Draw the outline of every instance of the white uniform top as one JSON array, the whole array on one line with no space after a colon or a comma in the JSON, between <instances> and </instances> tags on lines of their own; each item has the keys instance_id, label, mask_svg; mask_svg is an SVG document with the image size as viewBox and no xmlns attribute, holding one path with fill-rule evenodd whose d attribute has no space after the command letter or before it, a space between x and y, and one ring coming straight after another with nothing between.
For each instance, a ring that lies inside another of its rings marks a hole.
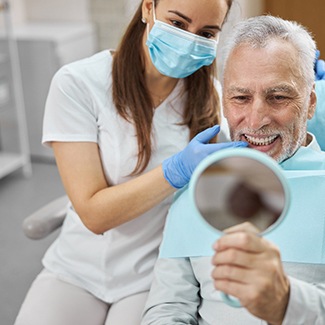
<instances>
[{"instance_id":1,"label":"white uniform top","mask_svg":"<svg viewBox=\"0 0 325 325\"><path fill-rule=\"evenodd\" d=\"M101 235L96 235L86 228L71 206L59 236L48 250L43 259L44 266L62 279L87 290L103 301L111 303L129 295L149 289L152 279L152 270L157 257L166 215L171 202L170 197L143 215ZM42 143L48 146L50 141L75 142L94 142L98 144L106 178L111 185L119 184L128 181L137 161L138 148L135 128L118 114L112 99L112 56L110 51L103 51L91 57L67 65L60 69L52 80L45 111ZM181 92L183 83L181 80L165 101L155 109L153 120L153 149L152 156L146 171L153 169L168 157L184 148L188 142L189 132L187 126L178 125L181 121L185 94Z\"/></svg>"},{"instance_id":2,"label":"white uniform top","mask_svg":"<svg viewBox=\"0 0 325 325\"><path fill-rule=\"evenodd\" d=\"M112 302L129 295L149 289L153 266L155 262L167 211L172 199L167 199L143 215L101 235L96 235L86 228L72 208L68 212L61 234L47 252L43 260L44 266L65 280L82 287L106 302ZM70 142L77 141L94 142L98 143L105 175L111 185L120 184L132 178L128 176L133 170L137 161L138 148L135 128L118 114L112 99L112 80L111 75L112 57L109 51L103 51L89 58L64 66L53 79L47 101L44 119L43 142L58 141ZM189 132L187 127L176 125L181 122L184 97L178 97L181 87L180 82L169 97L154 111L153 124L154 145L152 155L147 171L157 166L166 158L184 148L188 142Z\"/></svg>"}]
</instances>

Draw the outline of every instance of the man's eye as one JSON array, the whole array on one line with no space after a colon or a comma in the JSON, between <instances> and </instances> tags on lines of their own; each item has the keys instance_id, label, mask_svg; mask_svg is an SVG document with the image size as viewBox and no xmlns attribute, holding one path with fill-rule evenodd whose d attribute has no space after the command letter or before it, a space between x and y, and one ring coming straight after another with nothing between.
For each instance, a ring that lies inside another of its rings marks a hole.
<instances>
[{"instance_id":1,"label":"man's eye","mask_svg":"<svg viewBox=\"0 0 325 325\"><path fill-rule=\"evenodd\" d=\"M236 96L232 98L234 99L233 100L237 102L244 102L248 100L248 96Z\"/></svg>"},{"instance_id":2,"label":"man's eye","mask_svg":"<svg viewBox=\"0 0 325 325\"><path fill-rule=\"evenodd\" d=\"M279 95L272 95L274 96L270 96L269 100L275 102L280 102L287 101L288 99L288 97L287 96Z\"/></svg>"}]
</instances>

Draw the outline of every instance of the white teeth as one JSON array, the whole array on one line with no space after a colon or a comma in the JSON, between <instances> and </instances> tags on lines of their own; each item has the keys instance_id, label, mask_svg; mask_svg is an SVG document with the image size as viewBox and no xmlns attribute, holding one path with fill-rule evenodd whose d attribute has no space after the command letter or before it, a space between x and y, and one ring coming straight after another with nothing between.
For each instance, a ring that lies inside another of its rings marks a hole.
<instances>
[{"instance_id":1,"label":"white teeth","mask_svg":"<svg viewBox=\"0 0 325 325\"><path fill-rule=\"evenodd\" d=\"M271 144L277 137L277 135L270 136L265 138L261 138L250 136L245 134L245 138L249 141L248 142L254 145L261 146L263 146Z\"/></svg>"}]
</instances>

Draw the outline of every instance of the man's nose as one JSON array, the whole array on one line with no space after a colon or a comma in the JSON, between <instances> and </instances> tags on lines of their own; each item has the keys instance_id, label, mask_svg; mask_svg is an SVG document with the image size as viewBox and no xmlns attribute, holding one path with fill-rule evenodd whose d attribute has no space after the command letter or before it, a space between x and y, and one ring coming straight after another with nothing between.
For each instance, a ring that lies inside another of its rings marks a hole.
<instances>
[{"instance_id":1,"label":"man's nose","mask_svg":"<svg viewBox=\"0 0 325 325\"><path fill-rule=\"evenodd\" d=\"M271 123L271 114L270 109L265 101L258 99L257 99L252 102L251 108L248 114L247 115L247 120L250 128L252 129L257 130Z\"/></svg>"}]
</instances>

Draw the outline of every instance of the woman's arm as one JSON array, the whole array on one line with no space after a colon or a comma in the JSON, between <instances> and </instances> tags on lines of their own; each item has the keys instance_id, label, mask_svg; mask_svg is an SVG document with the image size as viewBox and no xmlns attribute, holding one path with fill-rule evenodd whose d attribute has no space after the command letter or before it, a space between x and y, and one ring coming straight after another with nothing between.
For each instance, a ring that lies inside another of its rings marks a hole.
<instances>
[{"instance_id":1,"label":"woman's arm","mask_svg":"<svg viewBox=\"0 0 325 325\"><path fill-rule=\"evenodd\" d=\"M137 217L149 210L173 193L176 190L165 180L161 166L157 167L151 171L123 184L111 186L107 182L104 175L97 144L89 142L53 142L52 145L60 175L67 194L74 208L87 228L97 234L100 234L110 229L120 225Z\"/></svg>"},{"instance_id":2,"label":"woman's arm","mask_svg":"<svg viewBox=\"0 0 325 325\"><path fill-rule=\"evenodd\" d=\"M105 179L97 144L90 142L52 142L57 163L64 187L76 211L87 228L95 233L99 234L133 219L152 208L173 193L176 188L181 188L187 184L196 166L207 156L221 149L247 146L247 142L208 143L220 130L220 126L214 126L203 131L194 137L183 150L164 160L163 164L148 172L128 182L114 186L110 186Z\"/></svg>"}]
</instances>

